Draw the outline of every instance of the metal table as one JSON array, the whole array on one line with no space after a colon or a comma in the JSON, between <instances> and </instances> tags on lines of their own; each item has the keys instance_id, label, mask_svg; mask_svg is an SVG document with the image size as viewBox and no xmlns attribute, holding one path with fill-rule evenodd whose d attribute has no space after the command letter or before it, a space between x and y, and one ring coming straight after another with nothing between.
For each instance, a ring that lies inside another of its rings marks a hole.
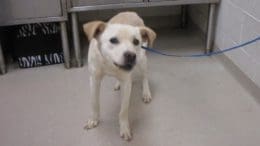
<instances>
[{"instance_id":1,"label":"metal table","mask_svg":"<svg viewBox=\"0 0 260 146\"><path fill-rule=\"evenodd\" d=\"M65 0L22 0L24 1L18 0L1 0L0 3L0 27L15 25L32 23L51 22L58 22L60 23L61 33L61 37L63 50L65 65L66 68L70 68L70 54L68 41L66 21L68 20L67 13L67 1ZM1 40L0 43L0 73L4 74L5 72L6 74L6 66L2 49L1 44Z\"/></svg>"},{"instance_id":2,"label":"metal table","mask_svg":"<svg viewBox=\"0 0 260 146\"><path fill-rule=\"evenodd\" d=\"M146 7L167 6L183 5L204 4L209 4L209 16L207 33L207 37L205 51L206 53L212 50L214 35L215 14L216 6L220 1L221 0L70 0L69 7L69 13L71 13L72 28L73 36L73 42L76 61L78 67L82 66L82 61L81 57L79 33L78 24L78 18L77 13L82 12L94 10L115 9L131 8Z\"/></svg>"}]
</instances>

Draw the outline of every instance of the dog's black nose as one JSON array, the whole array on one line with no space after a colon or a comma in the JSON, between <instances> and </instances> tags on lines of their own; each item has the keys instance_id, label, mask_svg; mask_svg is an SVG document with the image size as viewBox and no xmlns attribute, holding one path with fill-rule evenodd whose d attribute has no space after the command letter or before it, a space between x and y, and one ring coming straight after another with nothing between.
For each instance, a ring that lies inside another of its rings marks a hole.
<instances>
[{"instance_id":1,"label":"dog's black nose","mask_svg":"<svg viewBox=\"0 0 260 146\"><path fill-rule=\"evenodd\" d=\"M126 64L131 65L135 64L136 58L136 54L132 52L125 52L124 54L125 62Z\"/></svg>"}]
</instances>

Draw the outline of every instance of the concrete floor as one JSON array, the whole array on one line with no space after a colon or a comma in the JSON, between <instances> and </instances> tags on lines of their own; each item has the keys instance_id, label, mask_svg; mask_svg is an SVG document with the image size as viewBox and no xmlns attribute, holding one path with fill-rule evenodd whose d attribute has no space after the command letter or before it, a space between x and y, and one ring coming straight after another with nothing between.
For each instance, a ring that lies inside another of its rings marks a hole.
<instances>
[{"instance_id":1,"label":"concrete floor","mask_svg":"<svg viewBox=\"0 0 260 146\"><path fill-rule=\"evenodd\" d=\"M90 113L89 108L89 81L87 67L67 70L61 65L56 65L31 69L13 69L7 74L0 77L0 146L121 146L125 145L142 146L260 146L260 109L255 96L254 98L215 57L191 59L193 58L172 58L149 54L149 74L153 98L152 102L147 105L142 103L140 85L136 84L133 88L130 110L130 123L134 135L132 142L124 142L119 135L118 115L120 104L119 92L113 91L115 80L111 78L105 78L101 91L101 122L98 128L87 131L83 129ZM185 53L203 52L203 42L196 34L189 31L166 31L159 33L156 48L165 49L166 52Z\"/></svg>"}]
</instances>

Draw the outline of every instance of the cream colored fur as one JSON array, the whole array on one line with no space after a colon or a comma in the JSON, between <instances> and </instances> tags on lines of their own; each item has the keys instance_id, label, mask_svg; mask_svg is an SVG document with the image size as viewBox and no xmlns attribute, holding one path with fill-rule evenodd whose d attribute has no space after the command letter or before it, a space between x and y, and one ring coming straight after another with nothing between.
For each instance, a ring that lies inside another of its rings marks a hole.
<instances>
[{"instance_id":1,"label":"cream colored fur","mask_svg":"<svg viewBox=\"0 0 260 146\"><path fill-rule=\"evenodd\" d=\"M142 98L145 103L149 103L152 99L148 81L147 72L147 59L146 55L145 50L141 49L141 45L148 46L152 46L153 42L156 37L156 33L152 30L144 25L143 21L136 13L132 12L122 12L111 18L107 23L100 21L95 21L84 24L83 29L90 42L88 56L88 66L90 74L90 89L91 109L92 114L90 118L87 123L86 128L89 129L93 128L97 126L99 122L100 109L99 104L99 98L100 86L102 78L106 75L114 76L118 81L115 86L115 90L119 90L121 88L122 97L121 108L119 115L120 133L121 137L126 140L131 140L132 136L129 123L128 117L128 113L132 83L134 76L133 74L137 71L141 72L142 78L143 94ZM125 70L117 66L118 65L123 66L125 61L124 55L127 51L137 55L136 56L136 63L132 70ZM120 42L116 44L111 43L111 38L116 37ZM137 45L133 43L133 39L137 39L141 43Z\"/></svg>"}]
</instances>

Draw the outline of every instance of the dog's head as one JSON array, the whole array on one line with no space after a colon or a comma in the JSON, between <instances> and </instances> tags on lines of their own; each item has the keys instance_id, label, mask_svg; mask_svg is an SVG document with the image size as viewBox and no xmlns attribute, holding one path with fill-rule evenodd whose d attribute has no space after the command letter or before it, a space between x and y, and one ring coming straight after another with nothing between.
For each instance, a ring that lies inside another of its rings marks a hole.
<instances>
[{"instance_id":1,"label":"dog's head","mask_svg":"<svg viewBox=\"0 0 260 146\"><path fill-rule=\"evenodd\" d=\"M156 35L154 31L147 27L137 27L128 25L120 24L111 24L100 21L95 21L84 24L83 29L90 42L94 38L98 40L99 46L100 51L106 60L112 63L117 67L124 70L129 71L133 68L138 60L142 44L146 43L150 46L152 46L153 42L156 37Z\"/></svg>"}]
</instances>

